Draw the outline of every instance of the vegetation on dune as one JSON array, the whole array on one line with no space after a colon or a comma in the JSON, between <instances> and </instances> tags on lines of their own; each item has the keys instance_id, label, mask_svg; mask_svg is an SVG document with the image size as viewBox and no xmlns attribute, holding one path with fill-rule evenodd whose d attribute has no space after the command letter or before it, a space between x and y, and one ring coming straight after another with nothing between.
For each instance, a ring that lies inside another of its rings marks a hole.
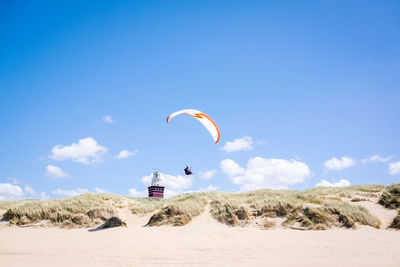
<instances>
[{"instance_id":1,"label":"vegetation on dune","mask_svg":"<svg viewBox=\"0 0 400 267\"><path fill-rule=\"evenodd\" d=\"M248 224L254 217L266 217L272 218L288 216L288 215L296 213L302 209L302 201L297 199L295 196L291 196L281 192L271 196L270 194L262 196L267 192L259 191L243 194L228 194L221 195L216 199L213 200L210 205L212 216L220 222L232 226Z\"/></svg>"},{"instance_id":2,"label":"vegetation on dune","mask_svg":"<svg viewBox=\"0 0 400 267\"><path fill-rule=\"evenodd\" d=\"M75 197L66 199L46 200L40 200L23 201L19 204L16 204L9 208L3 216L4 219L9 221L10 224L22 225L31 224L46 220L55 225L63 227L74 226L86 226L86 227L101 223L115 213L115 209L100 197L96 195L88 193Z\"/></svg>"},{"instance_id":3,"label":"vegetation on dune","mask_svg":"<svg viewBox=\"0 0 400 267\"><path fill-rule=\"evenodd\" d=\"M391 209L396 209L400 208L400 184L393 184L388 186L387 186L383 192L379 200L379 204Z\"/></svg>"},{"instance_id":4,"label":"vegetation on dune","mask_svg":"<svg viewBox=\"0 0 400 267\"><path fill-rule=\"evenodd\" d=\"M115 227L127 227L126 223L124 222L119 218L115 216L113 216L105 221L103 225L101 227L105 229Z\"/></svg>"},{"instance_id":5,"label":"vegetation on dune","mask_svg":"<svg viewBox=\"0 0 400 267\"><path fill-rule=\"evenodd\" d=\"M5 201L0 201L0 210L7 210L15 206L20 205L27 202L33 201L35 200L7 200Z\"/></svg>"},{"instance_id":6,"label":"vegetation on dune","mask_svg":"<svg viewBox=\"0 0 400 267\"><path fill-rule=\"evenodd\" d=\"M370 201L368 199L356 197L354 198L353 199L352 197L351 202L357 202L366 201Z\"/></svg>"},{"instance_id":7,"label":"vegetation on dune","mask_svg":"<svg viewBox=\"0 0 400 267\"><path fill-rule=\"evenodd\" d=\"M380 226L380 222L378 218L370 213L366 208L360 206L356 206L345 203L329 203L331 204L326 204L321 207L314 208L308 207L305 209L303 215L299 220L303 225L308 227L311 229L327 229L333 226L351 228L356 228L356 222L362 225L368 225L377 228Z\"/></svg>"},{"instance_id":8,"label":"vegetation on dune","mask_svg":"<svg viewBox=\"0 0 400 267\"><path fill-rule=\"evenodd\" d=\"M365 185L359 185L344 187L316 187L305 191L313 192L323 197L330 196L334 196L342 198L351 198L355 196L364 197L377 197L381 191L385 188L383 185L371 184Z\"/></svg>"},{"instance_id":9,"label":"vegetation on dune","mask_svg":"<svg viewBox=\"0 0 400 267\"><path fill-rule=\"evenodd\" d=\"M393 184L388 186L387 186L383 192L379 200L379 204L380 204L387 208L392 209L396 209L398 210L398 214L393 220L390 226L388 227L396 229L400 229L400 184Z\"/></svg>"},{"instance_id":10,"label":"vegetation on dune","mask_svg":"<svg viewBox=\"0 0 400 267\"><path fill-rule=\"evenodd\" d=\"M134 200L134 202L130 205L130 209L133 214L143 215L144 214L150 213L160 208L165 204L167 200L162 198L138 198Z\"/></svg>"},{"instance_id":11,"label":"vegetation on dune","mask_svg":"<svg viewBox=\"0 0 400 267\"><path fill-rule=\"evenodd\" d=\"M391 227L389 228L400 229L400 211L399 209L398 214L394 219L390 226Z\"/></svg>"},{"instance_id":12,"label":"vegetation on dune","mask_svg":"<svg viewBox=\"0 0 400 267\"><path fill-rule=\"evenodd\" d=\"M170 225L177 226L181 226L186 224L190 222L192 218L204 212L207 202L206 193L191 193L177 196L167 200L162 208L155 214L151 217L147 225L150 226Z\"/></svg>"},{"instance_id":13,"label":"vegetation on dune","mask_svg":"<svg viewBox=\"0 0 400 267\"><path fill-rule=\"evenodd\" d=\"M385 187L380 185L359 185L342 188L334 188L318 187L303 191L289 190L272 190L268 189L242 193L186 193L168 199L150 198L136 198L116 195L107 193L97 194L86 194L71 198L51 200L0 201L0 209L8 209L3 218L12 224L21 225L31 224L45 220L55 225L63 227L87 227L101 224L117 214L117 209L128 209L134 214L142 215L154 213L149 220L147 226L153 226L168 225L181 226L186 224L204 211L209 202L210 214L221 223L231 226L244 226L254 222L266 230L275 227L278 221L281 226L308 229L327 229L334 227L356 228L357 224L366 225L378 228L381 222L365 208L352 204L352 202L365 201L380 195ZM399 189L398 185L393 185L386 188L380 199L380 204L391 207L397 207ZM394 227L399 224L399 220L393 222Z\"/></svg>"},{"instance_id":14,"label":"vegetation on dune","mask_svg":"<svg viewBox=\"0 0 400 267\"><path fill-rule=\"evenodd\" d=\"M360 206L355 206L341 201L337 197L326 198L320 197L326 194L332 194L331 190L327 189L313 190L310 191L268 190L253 191L249 193L231 194L221 194L211 202L211 214L220 222L232 226L248 224L257 217L265 217L266 219L279 217L284 218L284 225L288 226L297 223L301 226L307 229L328 229L334 226L339 227L355 228L357 223L374 227L379 229L380 223L379 219L370 214L368 210ZM319 203L325 203L320 206ZM339 194L343 192L338 191Z\"/></svg>"},{"instance_id":15,"label":"vegetation on dune","mask_svg":"<svg viewBox=\"0 0 400 267\"><path fill-rule=\"evenodd\" d=\"M277 224L273 221L268 219L266 219L264 223L264 228L266 229L270 229L275 227L276 225Z\"/></svg>"}]
</instances>

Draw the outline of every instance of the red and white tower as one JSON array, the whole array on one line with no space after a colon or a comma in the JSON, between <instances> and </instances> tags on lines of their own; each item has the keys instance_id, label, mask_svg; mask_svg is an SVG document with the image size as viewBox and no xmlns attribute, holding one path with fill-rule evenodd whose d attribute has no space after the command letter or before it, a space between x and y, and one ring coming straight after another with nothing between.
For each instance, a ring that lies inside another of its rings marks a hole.
<instances>
[{"instance_id":1,"label":"red and white tower","mask_svg":"<svg viewBox=\"0 0 400 267\"><path fill-rule=\"evenodd\" d=\"M156 197L163 198L164 190L164 186L162 186L160 185L161 181L160 174L157 170L153 173L152 184L152 185L148 187L148 197Z\"/></svg>"}]
</instances>

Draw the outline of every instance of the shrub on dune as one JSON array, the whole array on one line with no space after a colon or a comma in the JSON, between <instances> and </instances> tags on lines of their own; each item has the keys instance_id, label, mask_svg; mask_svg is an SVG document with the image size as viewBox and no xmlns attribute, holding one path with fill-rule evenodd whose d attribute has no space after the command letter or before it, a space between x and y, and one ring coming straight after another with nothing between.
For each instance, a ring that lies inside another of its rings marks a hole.
<instances>
[{"instance_id":1,"label":"shrub on dune","mask_svg":"<svg viewBox=\"0 0 400 267\"><path fill-rule=\"evenodd\" d=\"M326 204L323 208L332 214L338 216L338 221L346 227L355 227L353 221L358 223L362 225L366 225L371 226L375 228L379 228L381 223L379 219L375 216L370 213L367 209L361 206L357 206L346 203L342 203L337 205L333 204Z\"/></svg>"},{"instance_id":2,"label":"shrub on dune","mask_svg":"<svg viewBox=\"0 0 400 267\"><path fill-rule=\"evenodd\" d=\"M43 220L47 220L53 224L66 227L69 226L89 226L100 223L107 218L111 216L115 213L115 209L100 198L98 196L88 193L76 197L64 199L52 200L29 201L11 208L3 215L4 219L8 220L10 224L22 225L35 223Z\"/></svg>"},{"instance_id":3,"label":"shrub on dune","mask_svg":"<svg viewBox=\"0 0 400 267\"><path fill-rule=\"evenodd\" d=\"M213 200L210 205L211 205L211 212L212 216L220 222L230 226L234 226L239 224L240 220L236 213L240 210L239 214L242 214L241 218L244 218L243 214L245 210L244 207L241 207L235 203L229 203L223 202L219 200Z\"/></svg>"},{"instance_id":4,"label":"shrub on dune","mask_svg":"<svg viewBox=\"0 0 400 267\"><path fill-rule=\"evenodd\" d=\"M159 198L145 198L143 199L135 199L130 206L130 209L133 214L143 215L154 211L162 207L166 201L165 199Z\"/></svg>"},{"instance_id":5,"label":"shrub on dune","mask_svg":"<svg viewBox=\"0 0 400 267\"><path fill-rule=\"evenodd\" d=\"M368 200L381 192L384 187L379 185L360 185L342 188L320 187L302 191L292 190L277 190L265 189L239 193L224 193L220 192L204 193L186 193L168 199L150 198L136 198L104 193L95 195L90 193L71 198L52 200L46 200L0 201L0 208L7 209L4 218L12 224L24 225L46 220L55 225L63 227L68 226L72 227L91 226L102 223L116 214L116 209L128 208L132 213L141 215L155 212L148 221L148 226L169 225L179 226L187 224L196 216L203 213L208 202L210 206L210 213L217 221L230 226L243 226L255 221L258 224L263 221L267 224L264 228L274 227L271 222L278 222L282 221L284 226L297 227L302 226L307 229L328 229L332 227L356 228L356 224L367 225L378 228L381 222L365 208L347 203L348 199L343 200L342 197L349 198L353 202ZM381 204L391 207L398 206L400 185L387 186L380 200ZM398 222L394 221L392 225L397 226ZM268 220L271 218L278 218L280 219Z\"/></svg>"},{"instance_id":6,"label":"shrub on dune","mask_svg":"<svg viewBox=\"0 0 400 267\"><path fill-rule=\"evenodd\" d=\"M119 218L115 216L113 216L105 221L103 225L101 227L105 229L115 227L127 227L126 223L124 222Z\"/></svg>"},{"instance_id":7,"label":"shrub on dune","mask_svg":"<svg viewBox=\"0 0 400 267\"><path fill-rule=\"evenodd\" d=\"M266 229L270 229L275 227L276 225L275 221L274 221L267 219L266 219L264 223L264 228Z\"/></svg>"},{"instance_id":8,"label":"shrub on dune","mask_svg":"<svg viewBox=\"0 0 400 267\"><path fill-rule=\"evenodd\" d=\"M180 226L185 225L191 221L193 217L197 216L203 212L205 208L207 201L201 194L195 193L187 194L169 199L164 205L159 212L158 212L151 217L147 225L150 226L171 225L176 226Z\"/></svg>"},{"instance_id":9,"label":"shrub on dune","mask_svg":"<svg viewBox=\"0 0 400 267\"><path fill-rule=\"evenodd\" d=\"M400 184L394 184L387 186L385 190L383 192L379 200L379 203L387 208L393 209L400 208Z\"/></svg>"},{"instance_id":10,"label":"shrub on dune","mask_svg":"<svg viewBox=\"0 0 400 267\"><path fill-rule=\"evenodd\" d=\"M393 221L389 227L392 228L396 229L400 229L400 211L399 209L398 214L393 220Z\"/></svg>"}]
</instances>

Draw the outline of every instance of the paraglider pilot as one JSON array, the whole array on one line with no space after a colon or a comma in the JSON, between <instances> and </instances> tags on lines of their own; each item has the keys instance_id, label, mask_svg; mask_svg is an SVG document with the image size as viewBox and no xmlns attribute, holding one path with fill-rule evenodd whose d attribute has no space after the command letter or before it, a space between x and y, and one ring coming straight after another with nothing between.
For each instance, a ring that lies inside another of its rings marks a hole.
<instances>
[{"instance_id":1,"label":"paraglider pilot","mask_svg":"<svg viewBox=\"0 0 400 267\"><path fill-rule=\"evenodd\" d=\"M186 168L184 170L186 175L191 175L192 173L191 168L190 167L186 165Z\"/></svg>"}]
</instances>

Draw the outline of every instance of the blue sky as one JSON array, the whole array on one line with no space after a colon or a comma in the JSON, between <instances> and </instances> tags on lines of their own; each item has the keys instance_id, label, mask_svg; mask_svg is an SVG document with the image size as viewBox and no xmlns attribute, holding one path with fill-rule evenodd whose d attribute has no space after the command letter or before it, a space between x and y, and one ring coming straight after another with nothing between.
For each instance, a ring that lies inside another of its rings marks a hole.
<instances>
[{"instance_id":1,"label":"blue sky","mask_svg":"<svg viewBox=\"0 0 400 267\"><path fill-rule=\"evenodd\" d=\"M69 1L64 3L49 1L11 1L0 3L0 199L34 197L63 197L86 191L104 190L120 194L144 196L149 174L156 168L160 169L169 195L187 191L205 190L236 191L268 187L277 188L306 189L319 183L339 185L373 183L388 184L400 181L400 119L400 5L398 1L163 1ZM185 108L198 109L210 115L220 127L221 141L215 145L204 127L194 119L183 115L166 124L166 118L170 113ZM193 167L195 176L184 177L183 169L187 163ZM56 155L51 150L57 146L68 154ZM117 155L124 150L126 158L118 159Z\"/></svg>"}]
</instances>

